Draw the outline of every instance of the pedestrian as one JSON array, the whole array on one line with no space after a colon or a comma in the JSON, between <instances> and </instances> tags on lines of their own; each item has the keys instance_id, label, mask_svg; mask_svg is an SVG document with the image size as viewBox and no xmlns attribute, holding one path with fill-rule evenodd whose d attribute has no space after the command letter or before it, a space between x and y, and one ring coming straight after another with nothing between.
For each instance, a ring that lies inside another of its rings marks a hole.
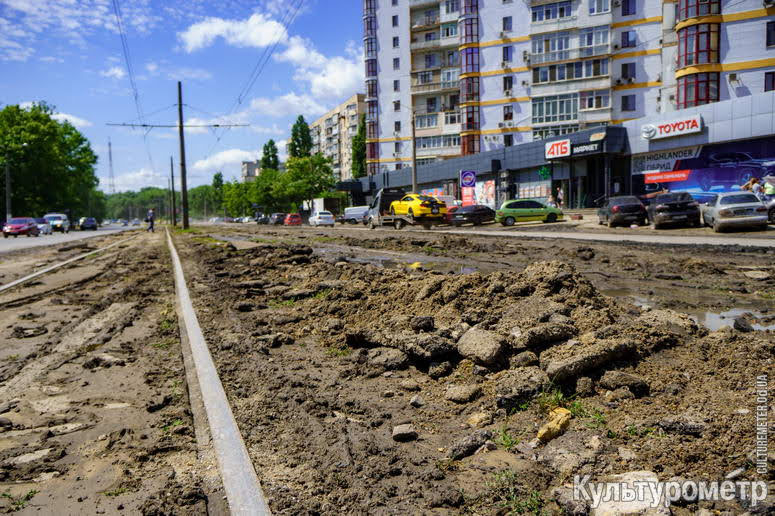
<instances>
[{"instance_id":1,"label":"pedestrian","mask_svg":"<svg viewBox=\"0 0 775 516\"><path fill-rule=\"evenodd\" d=\"M558 188L557 193L556 200L557 198L557 206L560 208L564 208L564 196L562 188Z\"/></svg>"},{"instance_id":2,"label":"pedestrian","mask_svg":"<svg viewBox=\"0 0 775 516\"><path fill-rule=\"evenodd\" d=\"M152 208L148 210L147 215L146 221L148 224L147 231L155 232L154 225L155 220L155 216L153 208Z\"/></svg>"},{"instance_id":3,"label":"pedestrian","mask_svg":"<svg viewBox=\"0 0 775 516\"><path fill-rule=\"evenodd\" d=\"M764 191L760 179L755 177L751 179L751 192L755 194L760 200L764 200Z\"/></svg>"},{"instance_id":4,"label":"pedestrian","mask_svg":"<svg viewBox=\"0 0 775 516\"><path fill-rule=\"evenodd\" d=\"M764 194L769 197L770 196L775 196L775 177L771 176L767 176L764 178Z\"/></svg>"},{"instance_id":5,"label":"pedestrian","mask_svg":"<svg viewBox=\"0 0 775 516\"><path fill-rule=\"evenodd\" d=\"M547 200L547 205L551 207L557 207L554 196L550 195L549 196Z\"/></svg>"}]
</instances>

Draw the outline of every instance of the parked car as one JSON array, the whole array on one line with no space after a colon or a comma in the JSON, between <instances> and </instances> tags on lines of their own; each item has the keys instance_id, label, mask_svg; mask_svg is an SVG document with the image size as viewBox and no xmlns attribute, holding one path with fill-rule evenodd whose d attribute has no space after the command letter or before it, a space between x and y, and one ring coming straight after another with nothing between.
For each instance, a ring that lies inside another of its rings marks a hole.
<instances>
[{"instance_id":1,"label":"parked car","mask_svg":"<svg viewBox=\"0 0 775 516\"><path fill-rule=\"evenodd\" d=\"M89 229L92 230L98 230L98 225L96 219L92 217L87 217L82 219L80 223L80 229L83 230Z\"/></svg>"},{"instance_id":2,"label":"parked car","mask_svg":"<svg viewBox=\"0 0 775 516\"><path fill-rule=\"evenodd\" d=\"M315 213L310 217L308 222L312 226L329 226L334 227L335 223L334 217L332 213L328 211L320 211Z\"/></svg>"},{"instance_id":3,"label":"parked car","mask_svg":"<svg viewBox=\"0 0 775 516\"><path fill-rule=\"evenodd\" d=\"M488 222L492 222L495 220L496 212L486 205L473 205L469 206L455 207L454 213L451 221L452 225L458 227L464 224L468 224L479 225Z\"/></svg>"},{"instance_id":4,"label":"parked car","mask_svg":"<svg viewBox=\"0 0 775 516\"><path fill-rule=\"evenodd\" d=\"M666 224L677 224L692 225L697 227L701 226L699 205L689 193L685 192L672 192L658 195L652 199L647 209L649 218L654 223L654 229L660 229Z\"/></svg>"},{"instance_id":5,"label":"parked car","mask_svg":"<svg viewBox=\"0 0 775 516\"><path fill-rule=\"evenodd\" d=\"M540 221L548 223L552 223L564 219L564 214L561 209L544 204L536 200L530 199L525 200L513 200L504 202L500 209L496 211L495 221L500 223L505 226L513 226L515 222Z\"/></svg>"},{"instance_id":6,"label":"parked car","mask_svg":"<svg viewBox=\"0 0 775 516\"><path fill-rule=\"evenodd\" d=\"M270 218L270 222L269 223L273 225L282 225L287 215L286 213L273 213Z\"/></svg>"},{"instance_id":7,"label":"parked car","mask_svg":"<svg viewBox=\"0 0 775 516\"><path fill-rule=\"evenodd\" d=\"M351 224L364 223L364 221L369 209L369 206L356 206L346 208L342 217L341 223L347 223Z\"/></svg>"},{"instance_id":8,"label":"parked car","mask_svg":"<svg viewBox=\"0 0 775 516\"><path fill-rule=\"evenodd\" d=\"M641 225L648 225L648 216L646 208L640 200L634 196L618 196L609 198L598 210L598 222L600 225L605 224L609 227L613 227L617 225L624 225L628 226L634 223Z\"/></svg>"},{"instance_id":9,"label":"parked car","mask_svg":"<svg viewBox=\"0 0 775 516\"><path fill-rule=\"evenodd\" d=\"M410 193L401 198L400 200L394 201L390 204L390 215L406 215L410 217L425 218L444 218L447 210L445 204L432 196Z\"/></svg>"},{"instance_id":10,"label":"parked car","mask_svg":"<svg viewBox=\"0 0 775 516\"><path fill-rule=\"evenodd\" d=\"M297 213L290 213L292 214L287 214L284 220L283 225L288 226L301 226L302 222L301 215Z\"/></svg>"},{"instance_id":11,"label":"parked car","mask_svg":"<svg viewBox=\"0 0 775 516\"><path fill-rule=\"evenodd\" d=\"M52 228L48 221L45 218L41 217L39 218L35 218L35 221L41 234L46 235L52 235Z\"/></svg>"},{"instance_id":12,"label":"parked car","mask_svg":"<svg viewBox=\"0 0 775 516\"><path fill-rule=\"evenodd\" d=\"M66 214L58 213L49 213L43 216L49 223L52 227L52 231L59 231L64 233L68 233L70 229L70 222Z\"/></svg>"},{"instance_id":13,"label":"parked car","mask_svg":"<svg viewBox=\"0 0 775 516\"><path fill-rule=\"evenodd\" d=\"M459 206L452 206L447 208L447 213L445 214L444 221L448 224L452 224L452 221L454 213L461 207Z\"/></svg>"},{"instance_id":14,"label":"parked car","mask_svg":"<svg viewBox=\"0 0 775 516\"><path fill-rule=\"evenodd\" d=\"M701 208L704 225L713 227L714 232L720 232L729 228L752 228L766 229L768 224L768 215L767 208L755 194L746 192L729 192L718 194L714 200L704 203Z\"/></svg>"},{"instance_id":15,"label":"parked car","mask_svg":"<svg viewBox=\"0 0 775 516\"><path fill-rule=\"evenodd\" d=\"M256 223L258 224L265 225L270 223L270 218L269 216L264 214L260 214L260 216L256 218Z\"/></svg>"},{"instance_id":16,"label":"parked car","mask_svg":"<svg viewBox=\"0 0 775 516\"><path fill-rule=\"evenodd\" d=\"M5 238L12 236L17 237L20 235L34 236L38 237L40 234L35 218L25 217L15 217L8 220L3 227L3 234Z\"/></svg>"},{"instance_id":17,"label":"parked car","mask_svg":"<svg viewBox=\"0 0 775 516\"><path fill-rule=\"evenodd\" d=\"M139 219L137 218L133 218L130 224L132 226L140 226L141 223Z\"/></svg>"}]
</instances>

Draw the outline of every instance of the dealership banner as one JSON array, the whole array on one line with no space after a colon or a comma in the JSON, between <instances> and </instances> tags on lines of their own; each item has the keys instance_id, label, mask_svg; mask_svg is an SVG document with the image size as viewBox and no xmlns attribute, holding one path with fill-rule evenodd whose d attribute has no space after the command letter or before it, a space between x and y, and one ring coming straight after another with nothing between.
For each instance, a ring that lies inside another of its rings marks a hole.
<instances>
[{"instance_id":1,"label":"dealership banner","mask_svg":"<svg viewBox=\"0 0 775 516\"><path fill-rule=\"evenodd\" d=\"M696 158L701 150L701 146L693 146L680 149L674 149L666 151L661 151L635 155L632 156L632 175L640 175L652 171L671 171L679 167L681 160Z\"/></svg>"}]
</instances>

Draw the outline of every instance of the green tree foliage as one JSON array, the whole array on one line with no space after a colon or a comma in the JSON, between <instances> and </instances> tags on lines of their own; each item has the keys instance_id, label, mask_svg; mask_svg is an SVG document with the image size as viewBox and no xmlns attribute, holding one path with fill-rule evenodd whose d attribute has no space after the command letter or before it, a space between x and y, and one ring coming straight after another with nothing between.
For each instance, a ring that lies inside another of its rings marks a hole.
<instances>
[{"instance_id":1,"label":"green tree foliage","mask_svg":"<svg viewBox=\"0 0 775 516\"><path fill-rule=\"evenodd\" d=\"M215 195L212 185L201 185L188 190L188 197L190 216L194 218L206 219L217 214L214 203Z\"/></svg>"},{"instance_id":2,"label":"green tree foliage","mask_svg":"<svg viewBox=\"0 0 775 516\"><path fill-rule=\"evenodd\" d=\"M355 178L365 177L367 168L366 165L366 130L365 113L360 119L356 135L353 137L352 144L352 177Z\"/></svg>"},{"instance_id":3,"label":"green tree foliage","mask_svg":"<svg viewBox=\"0 0 775 516\"><path fill-rule=\"evenodd\" d=\"M249 215L253 214L252 203L250 197L251 183L243 183L235 181L225 183L223 189L223 198L224 206L228 215L233 217L237 217Z\"/></svg>"},{"instance_id":4,"label":"green tree foliage","mask_svg":"<svg viewBox=\"0 0 775 516\"><path fill-rule=\"evenodd\" d=\"M297 158L289 158L287 165L287 171L283 174L284 192L285 199L299 206L304 201L310 201L328 191L335 185L336 181L329 159L318 153L312 156Z\"/></svg>"},{"instance_id":5,"label":"green tree foliage","mask_svg":"<svg viewBox=\"0 0 775 516\"><path fill-rule=\"evenodd\" d=\"M256 203L260 210L265 213L269 213L279 211L285 211L290 209L290 203L285 196L285 182L283 178L285 174L275 169L262 169L261 173L254 182L250 183L250 191L249 195L252 202Z\"/></svg>"},{"instance_id":6,"label":"green tree foliage","mask_svg":"<svg viewBox=\"0 0 775 516\"><path fill-rule=\"evenodd\" d=\"M279 169L279 163L278 150L274 141L275 140L270 139L266 143L263 148L263 154L261 159L260 164L261 169L270 169L275 170Z\"/></svg>"},{"instance_id":7,"label":"green tree foliage","mask_svg":"<svg viewBox=\"0 0 775 516\"><path fill-rule=\"evenodd\" d=\"M137 192L124 192L108 195L106 200L107 204L106 215L111 218L117 218L130 219L135 218L144 219L149 209L154 208L157 218L170 218L170 194L169 190L156 187L146 187ZM180 200L179 192L176 192L176 201L177 209L180 210Z\"/></svg>"},{"instance_id":8,"label":"green tree foliage","mask_svg":"<svg viewBox=\"0 0 775 516\"><path fill-rule=\"evenodd\" d=\"M300 115L292 127L290 142L288 144L288 153L290 158L299 158L311 156L312 140L309 127L303 116Z\"/></svg>"},{"instance_id":9,"label":"green tree foliage","mask_svg":"<svg viewBox=\"0 0 775 516\"><path fill-rule=\"evenodd\" d=\"M223 175L221 172L217 172L213 177L212 183L213 195L212 201L213 205L213 211L220 210L223 206L224 184Z\"/></svg>"},{"instance_id":10,"label":"green tree foliage","mask_svg":"<svg viewBox=\"0 0 775 516\"><path fill-rule=\"evenodd\" d=\"M69 212L71 217L90 216L103 217L105 212L105 196L96 190L99 182L94 170L97 160L88 140L68 122L59 122L51 118L54 108L44 103L37 103L26 109L16 105L8 105L0 111L0 173L8 164L12 182L12 194L11 205L15 216L40 216L49 211ZM0 202L5 202L5 182L0 180ZM4 206L1 218L6 213Z\"/></svg>"}]
</instances>

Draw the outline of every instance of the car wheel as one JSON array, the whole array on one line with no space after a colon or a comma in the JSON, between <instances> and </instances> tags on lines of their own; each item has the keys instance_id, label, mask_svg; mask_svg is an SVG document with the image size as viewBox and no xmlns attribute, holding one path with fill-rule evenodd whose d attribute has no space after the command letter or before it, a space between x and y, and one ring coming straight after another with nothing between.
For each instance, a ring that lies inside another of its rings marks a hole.
<instances>
[{"instance_id":1,"label":"car wheel","mask_svg":"<svg viewBox=\"0 0 775 516\"><path fill-rule=\"evenodd\" d=\"M653 229L657 230L662 228L662 226L658 223L655 220L653 227Z\"/></svg>"},{"instance_id":2,"label":"car wheel","mask_svg":"<svg viewBox=\"0 0 775 516\"><path fill-rule=\"evenodd\" d=\"M411 208L409 208L407 214L409 217L413 218L414 216L413 209Z\"/></svg>"},{"instance_id":3,"label":"car wheel","mask_svg":"<svg viewBox=\"0 0 775 516\"><path fill-rule=\"evenodd\" d=\"M603 217L599 217L598 220L598 225L603 225L604 223L604 222L602 218Z\"/></svg>"},{"instance_id":4,"label":"car wheel","mask_svg":"<svg viewBox=\"0 0 775 516\"><path fill-rule=\"evenodd\" d=\"M422 226L424 230L431 230L432 226L431 224L423 224Z\"/></svg>"},{"instance_id":5,"label":"car wheel","mask_svg":"<svg viewBox=\"0 0 775 516\"><path fill-rule=\"evenodd\" d=\"M771 207L768 213L769 223L771 224L775 224L775 207Z\"/></svg>"},{"instance_id":6,"label":"car wheel","mask_svg":"<svg viewBox=\"0 0 775 516\"><path fill-rule=\"evenodd\" d=\"M549 223L553 223L557 221L557 215L554 213L549 213L546 218L546 222Z\"/></svg>"},{"instance_id":7,"label":"car wheel","mask_svg":"<svg viewBox=\"0 0 775 516\"><path fill-rule=\"evenodd\" d=\"M717 233L720 233L722 230L721 226L716 222L714 222L713 225L713 231Z\"/></svg>"},{"instance_id":8,"label":"car wheel","mask_svg":"<svg viewBox=\"0 0 775 516\"><path fill-rule=\"evenodd\" d=\"M512 226L515 224L515 220L514 217L509 216L504 219L503 224L506 226Z\"/></svg>"},{"instance_id":9,"label":"car wheel","mask_svg":"<svg viewBox=\"0 0 775 516\"><path fill-rule=\"evenodd\" d=\"M376 228L375 227L374 222L372 218L369 218L367 225L368 229L372 230Z\"/></svg>"},{"instance_id":10,"label":"car wheel","mask_svg":"<svg viewBox=\"0 0 775 516\"><path fill-rule=\"evenodd\" d=\"M613 228L615 224L613 222L610 218L608 218L607 223L607 227L609 228Z\"/></svg>"},{"instance_id":11,"label":"car wheel","mask_svg":"<svg viewBox=\"0 0 775 516\"><path fill-rule=\"evenodd\" d=\"M645 218L641 220L639 225L641 226L645 226L649 225L649 222L647 218Z\"/></svg>"}]
</instances>

